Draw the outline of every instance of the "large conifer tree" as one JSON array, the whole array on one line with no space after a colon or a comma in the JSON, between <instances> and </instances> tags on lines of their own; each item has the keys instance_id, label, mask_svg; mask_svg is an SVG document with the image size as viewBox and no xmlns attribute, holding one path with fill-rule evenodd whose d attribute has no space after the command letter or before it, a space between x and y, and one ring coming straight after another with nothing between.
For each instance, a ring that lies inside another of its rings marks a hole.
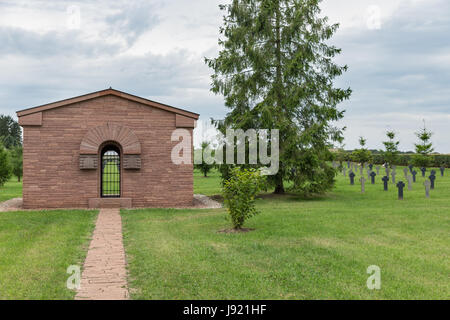
<instances>
[{"instance_id":1,"label":"large conifer tree","mask_svg":"<svg viewBox=\"0 0 450 320\"><path fill-rule=\"evenodd\" d=\"M333 83L335 78L341 75L348 67L334 64L333 59L341 51L327 42L337 30L338 25L329 25L326 17L320 17L319 0L234 0L229 4L219 6L225 13L219 43L222 48L217 59L206 59L207 64L215 71L212 77L212 91L225 97L226 106L231 109L224 122L227 127L245 129L280 129L280 169L277 175L272 178L275 185L275 193L284 193L283 181L287 179L292 180L295 188L306 193L324 191L332 186L334 173L324 161L329 157L330 142L341 139L341 130L330 124L343 117L343 111L337 110L337 105L350 97L351 90L336 88Z\"/></svg>"}]
</instances>

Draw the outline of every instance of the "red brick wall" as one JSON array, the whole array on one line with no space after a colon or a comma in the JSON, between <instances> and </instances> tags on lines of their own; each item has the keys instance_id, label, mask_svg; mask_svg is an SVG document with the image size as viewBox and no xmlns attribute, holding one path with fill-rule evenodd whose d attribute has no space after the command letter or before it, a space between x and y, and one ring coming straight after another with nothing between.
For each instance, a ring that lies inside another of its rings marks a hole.
<instances>
[{"instance_id":1,"label":"red brick wall","mask_svg":"<svg viewBox=\"0 0 450 320\"><path fill-rule=\"evenodd\" d=\"M88 206L88 199L100 197L100 166L95 170L84 171L79 169L79 156L80 144L89 129L110 123L128 127L135 133L141 144L142 152L141 156L142 166L140 170L122 170L122 198L132 198L133 207L166 207L192 205L193 193L193 165L174 165L171 160L171 151L176 142L171 142L171 133L176 129L174 113L144 105L114 96L107 96L58 108L43 111L42 126L24 126L24 163L23 190L24 208L83 208Z\"/></svg>"}]
</instances>

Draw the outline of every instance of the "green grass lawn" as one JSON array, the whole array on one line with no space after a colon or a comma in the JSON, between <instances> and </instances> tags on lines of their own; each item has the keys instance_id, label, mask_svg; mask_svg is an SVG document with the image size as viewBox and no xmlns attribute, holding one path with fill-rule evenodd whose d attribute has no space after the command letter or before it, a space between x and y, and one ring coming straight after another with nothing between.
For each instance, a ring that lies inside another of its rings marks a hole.
<instances>
[{"instance_id":1,"label":"green grass lawn","mask_svg":"<svg viewBox=\"0 0 450 320\"><path fill-rule=\"evenodd\" d=\"M307 200L290 195L279 197L264 194L257 204L261 214L249 220L246 226L257 230L243 234L223 234L216 231L230 227L225 209L207 210L123 210L124 238L129 266L132 297L138 299L433 299L448 299L450 295L449 237L450 217L450 170L443 179L438 171L436 190L432 191L430 200L425 198L423 180L420 176L412 191L405 190L405 200L397 201L397 190L391 182L389 192L384 192L379 176L376 185L367 184L365 194L360 194L360 185L350 186L347 178L339 175L335 190L325 196ZM219 178L217 174L205 179L195 173L195 192L212 195L220 192ZM374 264L381 268L382 290L371 291L366 286L367 268ZM397 180L401 180L403 173L398 167Z\"/></svg>"},{"instance_id":2,"label":"green grass lawn","mask_svg":"<svg viewBox=\"0 0 450 320\"><path fill-rule=\"evenodd\" d=\"M115 161L110 161L112 162L107 162L103 170L102 183L102 194L105 196L120 196L120 177L118 165Z\"/></svg>"},{"instance_id":3,"label":"green grass lawn","mask_svg":"<svg viewBox=\"0 0 450 320\"><path fill-rule=\"evenodd\" d=\"M89 211L73 210L71 211L9 212L0 212L0 299L73 299L75 292L66 288L66 281L70 275L65 272L70 265L77 265L82 266L85 258L89 242L95 223L96 211Z\"/></svg>"},{"instance_id":4,"label":"green grass lawn","mask_svg":"<svg viewBox=\"0 0 450 320\"><path fill-rule=\"evenodd\" d=\"M0 187L0 202L15 198L21 198L22 196L22 182L18 182L18 181L17 177L13 177L2 187Z\"/></svg>"},{"instance_id":5,"label":"green grass lawn","mask_svg":"<svg viewBox=\"0 0 450 320\"><path fill-rule=\"evenodd\" d=\"M208 177L204 177L202 173L198 170L194 170L194 192L197 194L202 194L210 196L217 195L221 194L221 186L220 173L216 170L211 171L213 172L208 173Z\"/></svg>"}]
</instances>

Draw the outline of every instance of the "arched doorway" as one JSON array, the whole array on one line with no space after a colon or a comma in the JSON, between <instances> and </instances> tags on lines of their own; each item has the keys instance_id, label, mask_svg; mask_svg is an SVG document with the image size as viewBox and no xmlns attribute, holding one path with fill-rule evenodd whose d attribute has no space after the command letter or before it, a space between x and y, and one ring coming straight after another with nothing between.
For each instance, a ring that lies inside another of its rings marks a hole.
<instances>
[{"instance_id":1,"label":"arched doorway","mask_svg":"<svg viewBox=\"0 0 450 320\"><path fill-rule=\"evenodd\" d=\"M101 174L100 178L101 182L101 198L120 198L121 194L121 152L119 147L112 143L110 143L105 145L102 149L101 154Z\"/></svg>"}]
</instances>

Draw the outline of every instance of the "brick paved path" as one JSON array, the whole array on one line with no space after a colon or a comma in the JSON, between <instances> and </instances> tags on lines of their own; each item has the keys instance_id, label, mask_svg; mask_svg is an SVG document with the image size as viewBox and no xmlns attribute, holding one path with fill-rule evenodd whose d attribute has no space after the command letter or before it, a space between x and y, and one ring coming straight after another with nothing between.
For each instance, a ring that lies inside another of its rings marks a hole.
<instances>
[{"instance_id":1,"label":"brick paved path","mask_svg":"<svg viewBox=\"0 0 450 320\"><path fill-rule=\"evenodd\" d=\"M122 239L122 224L119 209L101 209L99 214L91 243L87 254L81 279L81 287L78 291L75 299L80 300L120 300L129 298L126 276L126 265L125 254Z\"/></svg>"}]
</instances>

